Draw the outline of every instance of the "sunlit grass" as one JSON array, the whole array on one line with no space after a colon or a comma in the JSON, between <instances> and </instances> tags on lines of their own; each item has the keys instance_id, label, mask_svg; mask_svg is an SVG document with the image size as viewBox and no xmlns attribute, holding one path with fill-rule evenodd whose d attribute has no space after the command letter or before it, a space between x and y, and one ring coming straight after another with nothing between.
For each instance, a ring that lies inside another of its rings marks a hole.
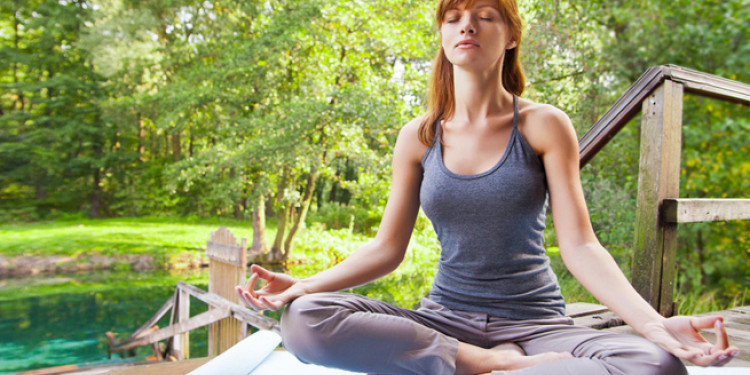
<instances>
[{"instance_id":1,"label":"sunlit grass","mask_svg":"<svg viewBox=\"0 0 750 375\"><path fill-rule=\"evenodd\" d=\"M85 219L54 221L41 223L0 226L0 255L9 256L48 256L53 255L76 256L83 254L109 255L140 254L163 255L191 251L202 251L212 231L223 225L228 227L238 239L242 237L251 237L252 231L251 224L235 221L175 219L169 218L120 218L118 219Z\"/></svg>"},{"instance_id":2,"label":"sunlit grass","mask_svg":"<svg viewBox=\"0 0 750 375\"><path fill-rule=\"evenodd\" d=\"M221 226L227 226L238 238L252 239L251 223L231 220L208 220L177 218L121 218L93 220L89 219L67 220L21 225L0 225L0 256L30 255L35 256L64 255L68 256L150 254L164 262L169 262L170 257L185 253L201 253L211 233ZM415 230L404 261L395 272L370 284L349 290L406 307L412 307L427 294L435 273L439 252L439 245L430 227ZM119 273L117 282L97 280L94 274L86 274L0 280L0 300L54 293L73 293L81 291L120 288L129 285L173 285L181 279L194 283L205 283L207 276L200 274L187 277L178 273L141 275L137 270ZM369 241L370 237L344 229L328 230L316 225L301 232L296 240L291 262L287 270L296 277L307 277L335 264ZM749 298L747 289L730 301L714 288L709 287L676 295L679 314L694 314L725 309L744 304ZM548 254L567 303L582 302L598 303L566 269L556 248L549 248ZM265 233L268 241L272 241L275 228L271 224Z\"/></svg>"}]
</instances>

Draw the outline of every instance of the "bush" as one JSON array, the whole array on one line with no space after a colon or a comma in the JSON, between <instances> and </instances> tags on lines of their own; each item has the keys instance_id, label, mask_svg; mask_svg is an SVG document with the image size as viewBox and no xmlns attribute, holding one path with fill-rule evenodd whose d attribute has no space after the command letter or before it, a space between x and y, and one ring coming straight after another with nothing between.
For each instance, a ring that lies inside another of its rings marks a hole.
<instances>
[{"instance_id":1,"label":"bush","mask_svg":"<svg viewBox=\"0 0 750 375\"><path fill-rule=\"evenodd\" d=\"M320 223L324 225L326 229L332 229L336 230L343 229L347 229L352 232L367 235L374 235L382 218L382 209L379 208L373 209L350 205L344 205L337 203L326 203L316 210L310 212L307 217L306 222L307 226L311 227L313 223Z\"/></svg>"}]
</instances>

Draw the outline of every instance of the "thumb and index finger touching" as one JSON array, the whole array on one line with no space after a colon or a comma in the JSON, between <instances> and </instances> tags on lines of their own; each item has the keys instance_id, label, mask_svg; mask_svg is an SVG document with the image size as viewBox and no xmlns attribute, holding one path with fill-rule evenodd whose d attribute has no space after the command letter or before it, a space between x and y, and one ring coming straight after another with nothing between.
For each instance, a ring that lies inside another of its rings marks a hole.
<instances>
[{"instance_id":1,"label":"thumb and index finger touching","mask_svg":"<svg viewBox=\"0 0 750 375\"><path fill-rule=\"evenodd\" d=\"M235 289L247 306L257 310L277 310L283 306L288 298L286 291L283 291L275 295L269 294L263 290L256 290L256 286L259 280L264 280L271 283L277 276L274 272L268 270L258 265L253 264L250 269L252 273L243 287L239 284Z\"/></svg>"},{"instance_id":2,"label":"thumb and index finger touching","mask_svg":"<svg viewBox=\"0 0 750 375\"><path fill-rule=\"evenodd\" d=\"M677 356L690 361L701 366L721 366L725 364L739 353L739 349L735 347L730 346L727 331L721 316L704 316L702 317L689 317L681 323L687 323L689 328L679 324L671 330L673 335L680 338L681 344L678 349L673 352ZM711 343L704 338L700 333L701 330L713 330L715 335L715 343ZM682 329L677 328L681 325Z\"/></svg>"},{"instance_id":3,"label":"thumb and index finger touching","mask_svg":"<svg viewBox=\"0 0 750 375\"><path fill-rule=\"evenodd\" d=\"M704 317L694 317L691 321L692 326L697 330L701 330L714 329L717 341L716 346L722 349L725 349L729 347L728 335L724 324L723 317L719 316L708 316Z\"/></svg>"}]
</instances>

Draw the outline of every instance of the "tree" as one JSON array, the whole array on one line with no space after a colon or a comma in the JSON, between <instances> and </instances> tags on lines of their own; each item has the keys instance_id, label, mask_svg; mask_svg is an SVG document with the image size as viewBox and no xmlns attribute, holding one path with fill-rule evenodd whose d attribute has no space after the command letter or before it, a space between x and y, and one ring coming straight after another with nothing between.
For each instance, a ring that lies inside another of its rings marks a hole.
<instances>
[{"instance_id":1,"label":"tree","mask_svg":"<svg viewBox=\"0 0 750 375\"><path fill-rule=\"evenodd\" d=\"M88 55L77 46L84 25L90 14L89 4L83 1L67 2L40 0L17 5L13 2L3 2L0 11L6 27L11 31L9 39L2 40L0 54L4 56L0 71L3 78L2 113L0 117L0 154L2 158L1 178L4 182L3 195L8 191L24 205L35 207L32 217L38 217L56 209L82 209L87 201L90 214L95 217L99 215L102 168L104 168L108 130L101 121L97 102L103 95L100 78L95 72ZM13 210L19 201L7 201L3 205Z\"/></svg>"}]
</instances>

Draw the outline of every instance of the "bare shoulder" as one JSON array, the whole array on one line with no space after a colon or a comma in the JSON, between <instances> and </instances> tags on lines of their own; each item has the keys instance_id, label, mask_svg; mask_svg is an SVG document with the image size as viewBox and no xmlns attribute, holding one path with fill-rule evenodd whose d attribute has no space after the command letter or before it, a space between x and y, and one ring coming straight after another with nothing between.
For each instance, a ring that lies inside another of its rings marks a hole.
<instances>
[{"instance_id":1,"label":"bare shoulder","mask_svg":"<svg viewBox=\"0 0 750 375\"><path fill-rule=\"evenodd\" d=\"M401 128L396 144L394 152L394 158L404 158L413 163L421 164L421 160L428 147L420 142L418 134L419 134L419 127L422 121L421 117L413 119Z\"/></svg>"},{"instance_id":2,"label":"bare shoulder","mask_svg":"<svg viewBox=\"0 0 750 375\"><path fill-rule=\"evenodd\" d=\"M539 155L543 154L552 147L563 145L577 144L577 139L575 131L570 119L566 113L560 109L552 105L532 102L527 100L521 100L519 103L519 129L530 145L535 151Z\"/></svg>"}]
</instances>

